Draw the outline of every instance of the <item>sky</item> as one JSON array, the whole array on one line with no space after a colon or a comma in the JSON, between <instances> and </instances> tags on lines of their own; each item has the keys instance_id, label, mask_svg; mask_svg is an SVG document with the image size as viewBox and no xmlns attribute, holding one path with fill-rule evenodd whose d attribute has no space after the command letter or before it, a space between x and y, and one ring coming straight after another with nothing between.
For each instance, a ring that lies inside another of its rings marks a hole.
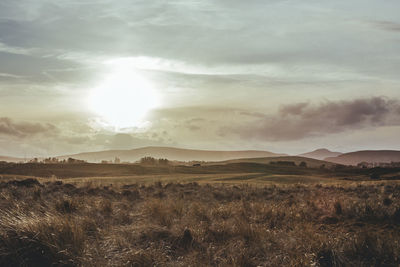
<instances>
[{"instance_id":1,"label":"sky","mask_svg":"<svg viewBox=\"0 0 400 267\"><path fill-rule=\"evenodd\" d=\"M293 154L303 153L322 147L341 152L369 149L400 149L400 0L357 0L349 1L305 0L301 1L279 0L201 0L142 1L132 0L0 0L0 155L23 157L62 155L88 151L135 148L145 146L170 146L200 149L238 150L253 149Z\"/></svg>"}]
</instances>

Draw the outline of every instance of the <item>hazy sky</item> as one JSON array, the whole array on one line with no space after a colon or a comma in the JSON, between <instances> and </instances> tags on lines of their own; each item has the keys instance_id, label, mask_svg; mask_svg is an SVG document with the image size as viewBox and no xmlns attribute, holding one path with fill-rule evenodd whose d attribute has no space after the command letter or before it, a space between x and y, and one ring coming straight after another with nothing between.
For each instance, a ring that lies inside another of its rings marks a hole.
<instances>
[{"instance_id":1,"label":"hazy sky","mask_svg":"<svg viewBox=\"0 0 400 267\"><path fill-rule=\"evenodd\" d=\"M202 0L144 1L124 0L0 0L0 155L21 156L46 156L107 149L127 149L150 145L157 145L207 149L262 149L276 152L299 153L322 147L340 151L367 149L400 149L400 0L340 0L336 1L314 0L293 1L287 0Z\"/></svg>"}]
</instances>

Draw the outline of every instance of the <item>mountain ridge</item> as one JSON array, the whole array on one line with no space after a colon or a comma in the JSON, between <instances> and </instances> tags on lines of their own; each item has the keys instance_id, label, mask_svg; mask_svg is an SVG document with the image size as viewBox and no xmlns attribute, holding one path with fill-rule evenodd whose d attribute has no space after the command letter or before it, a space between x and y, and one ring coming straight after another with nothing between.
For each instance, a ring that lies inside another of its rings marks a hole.
<instances>
[{"instance_id":1,"label":"mountain ridge","mask_svg":"<svg viewBox=\"0 0 400 267\"><path fill-rule=\"evenodd\" d=\"M336 157L328 157L323 160L339 164L348 165L356 165L361 162L376 163L381 163L400 162L400 151L396 150L363 150L359 151L345 153Z\"/></svg>"},{"instance_id":2,"label":"mountain ridge","mask_svg":"<svg viewBox=\"0 0 400 267\"><path fill-rule=\"evenodd\" d=\"M6 156L0 155L0 161L13 162L22 162L20 161L24 162L25 160L26 159L16 157Z\"/></svg>"},{"instance_id":3,"label":"mountain ridge","mask_svg":"<svg viewBox=\"0 0 400 267\"><path fill-rule=\"evenodd\" d=\"M331 157L336 157L344 153L339 152L334 152L329 150L325 148L321 148L313 151L297 155L299 156L306 157L314 159L323 160L326 158Z\"/></svg>"},{"instance_id":4,"label":"mountain ridge","mask_svg":"<svg viewBox=\"0 0 400 267\"><path fill-rule=\"evenodd\" d=\"M189 161L209 161L226 160L240 158L271 157L284 156L287 154L276 153L259 150L236 150L232 151L216 150L203 150L169 147L147 146L149 147L144 147L125 150L109 150L93 152L86 152L68 155L59 156L55 157L61 159L73 158L83 160L90 162L100 162L103 160L113 160L117 157L123 162L134 162L145 156L149 156L157 158L167 158L168 160Z\"/></svg>"}]
</instances>

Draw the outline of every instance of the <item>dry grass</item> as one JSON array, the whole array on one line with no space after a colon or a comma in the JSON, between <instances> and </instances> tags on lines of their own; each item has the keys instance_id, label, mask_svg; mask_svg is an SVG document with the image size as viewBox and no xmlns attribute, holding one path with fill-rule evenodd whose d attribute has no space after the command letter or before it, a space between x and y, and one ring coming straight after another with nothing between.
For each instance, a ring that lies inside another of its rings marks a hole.
<instances>
[{"instance_id":1,"label":"dry grass","mask_svg":"<svg viewBox=\"0 0 400 267\"><path fill-rule=\"evenodd\" d=\"M196 183L180 184L175 183L146 185L134 184L117 187L110 186L106 187L88 183L79 187L59 181L40 183L34 180L0 182L0 266L398 266L400 262L400 186L395 183L380 182L359 184L333 185L252 186L243 184L237 185L200 185Z\"/></svg>"}]
</instances>

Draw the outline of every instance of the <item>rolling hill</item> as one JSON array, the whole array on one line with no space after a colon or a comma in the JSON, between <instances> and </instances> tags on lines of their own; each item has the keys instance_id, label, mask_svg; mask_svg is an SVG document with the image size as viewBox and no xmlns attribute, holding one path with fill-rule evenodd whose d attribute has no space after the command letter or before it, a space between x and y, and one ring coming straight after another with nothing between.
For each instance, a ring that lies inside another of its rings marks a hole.
<instances>
[{"instance_id":1,"label":"rolling hill","mask_svg":"<svg viewBox=\"0 0 400 267\"><path fill-rule=\"evenodd\" d=\"M361 162L377 163L381 163L400 162L400 151L390 150L369 150L365 151L360 151L343 154L336 157L329 157L325 159L327 161L340 164L347 165L356 165Z\"/></svg>"},{"instance_id":2,"label":"rolling hill","mask_svg":"<svg viewBox=\"0 0 400 267\"><path fill-rule=\"evenodd\" d=\"M0 161L13 162L21 162L26 161L22 158L20 158L5 156L0 156Z\"/></svg>"},{"instance_id":3,"label":"rolling hill","mask_svg":"<svg viewBox=\"0 0 400 267\"><path fill-rule=\"evenodd\" d=\"M324 165L329 168L333 166L334 164L333 163L315 159L305 157L295 156L280 156L278 157L273 157L251 158L245 158L237 159L222 161L218 162L208 163L209 165L218 164L223 164L244 163L270 164L271 162L284 161L289 161L293 162L298 166L301 162L305 162L306 163L308 167L315 168L321 167L321 165Z\"/></svg>"},{"instance_id":4,"label":"rolling hill","mask_svg":"<svg viewBox=\"0 0 400 267\"><path fill-rule=\"evenodd\" d=\"M115 150L81 153L56 157L60 159L73 158L83 160L90 162L100 162L103 160L114 160L116 156L123 162L134 162L140 160L142 157L149 156L157 158L166 158L170 160L185 161L220 161L232 159L243 158L273 157L286 155L284 154L278 154L266 151L249 150L245 151L220 151L198 150L186 149L167 147L145 147L129 150Z\"/></svg>"},{"instance_id":5,"label":"rolling hill","mask_svg":"<svg viewBox=\"0 0 400 267\"><path fill-rule=\"evenodd\" d=\"M298 155L298 156L310 158L320 160L324 160L325 158L332 157L336 157L344 153L339 152L333 152L327 149L318 149L311 152L305 153Z\"/></svg>"}]
</instances>

